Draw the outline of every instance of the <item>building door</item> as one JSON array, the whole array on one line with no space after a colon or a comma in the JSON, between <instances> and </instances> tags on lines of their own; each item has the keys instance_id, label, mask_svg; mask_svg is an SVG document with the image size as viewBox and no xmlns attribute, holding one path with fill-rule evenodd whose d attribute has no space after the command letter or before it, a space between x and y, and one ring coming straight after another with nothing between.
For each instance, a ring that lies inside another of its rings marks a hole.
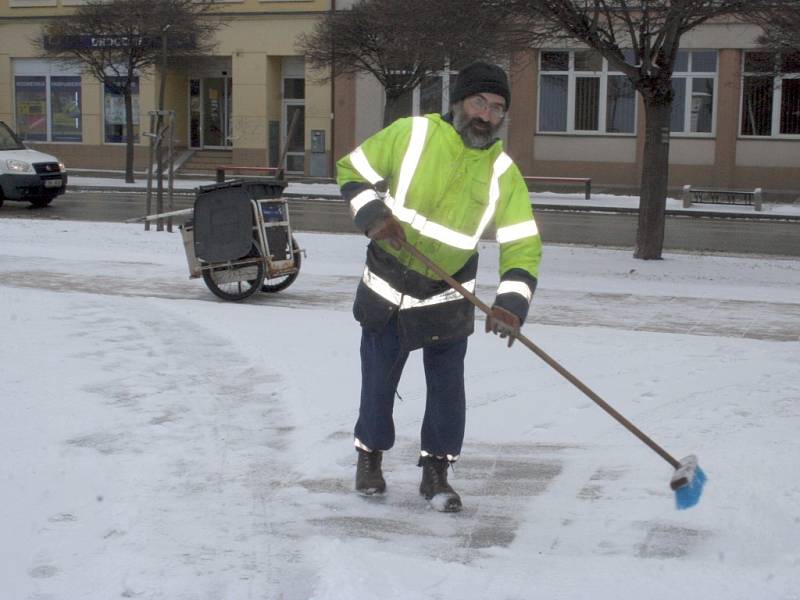
<instances>
[{"instance_id":1,"label":"building door","mask_svg":"<svg viewBox=\"0 0 800 600\"><path fill-rule=\"evenodd\" d=\"M303 103L284 101L284 109L283 122L285 129L283 136L287 147L285 168L287 172L301 174L305 173L305 107ZM293 126L293 131L288 129Z\"/></svg>"},{"instance_id":2,"label":"building door","mask_svg":"<svg viewBox=\"0 0 800 600\"><path fill-rule=\"evenodd\" d=\"M189 80L190 116L190 143L192 148L227 148L232 146L232 81L230 77L208 77Z\"/></svg>"},{"instance_id":3,"label":"building door","mask_svg":"<svg viewBox=\"0 0 800 600\"><path fill-rule=\"evenodd\" d=\"M302 174L306 173L305 154L305 141L306 137L305 116L305 65L302 57L282 57L282 113L281 117L282 127L281 138L286 149L285 169L287 173ZM290 129L294 121L294 128Z\"/></svg>"}]
</instances>

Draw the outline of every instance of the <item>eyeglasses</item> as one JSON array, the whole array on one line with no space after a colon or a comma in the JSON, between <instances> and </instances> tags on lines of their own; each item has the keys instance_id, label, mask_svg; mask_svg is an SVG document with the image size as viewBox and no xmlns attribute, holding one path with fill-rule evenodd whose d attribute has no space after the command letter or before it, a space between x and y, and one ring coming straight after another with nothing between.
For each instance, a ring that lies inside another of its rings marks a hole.
<instances>
[{"instance_id":1,"label":"eyeglasses","mask_svg":"<svg viewBox=\"0 0 800 600\"><path fill-rule=\"evenodd\" d=\"M477 111L482 112L488 108L491 115L497 119L501 119L505 117L507 111L505 105L498 103L489 103L485 97L481 95L475 95L468 98L470 105Z\"/></svg>"}]
</instances>

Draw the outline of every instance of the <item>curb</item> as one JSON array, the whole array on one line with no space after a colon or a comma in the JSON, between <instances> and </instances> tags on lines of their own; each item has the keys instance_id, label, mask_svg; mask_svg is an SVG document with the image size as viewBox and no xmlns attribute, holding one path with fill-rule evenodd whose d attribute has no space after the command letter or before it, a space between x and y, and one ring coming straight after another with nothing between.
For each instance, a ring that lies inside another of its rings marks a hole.
<instances>
[{"instance_id":1,"label":"curb","mask_svg":"<svg viewBox=\"0 0 800 600\"><path fill-rule=\"evenodd\" d=\"M667 209L664 214L669 217L675 217L767 221L777 221L800 222L800 215L779 215L761 212L745 213L730 213L711 211L694 210L690 211ZM638 215L638 208L571 205L545 204L536 203L533 208L537 211L582 212L590 212L610 214ZM84 186L67 184L66 191L84 192L142 193L146 193L146 188L128 188L116 186ZM340 195L322 194L285 193L287 197L312 201L316 200L327 201L343 201ZM194 189L184 188L173 189L173 195L180 195L184 196L194 194ZM215 183L211 180L208 184Z\"/></svg>"}]
</instances>

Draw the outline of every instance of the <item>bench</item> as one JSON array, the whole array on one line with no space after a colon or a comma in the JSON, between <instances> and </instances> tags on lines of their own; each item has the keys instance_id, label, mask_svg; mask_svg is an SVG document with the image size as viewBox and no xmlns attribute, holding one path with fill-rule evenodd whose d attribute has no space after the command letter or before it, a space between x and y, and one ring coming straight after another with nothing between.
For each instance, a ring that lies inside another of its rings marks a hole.
<instances>
[{"instance_id":1,"label":"bench","mask_svg":"<svg viewBox=\"0 0 800 600\"><path fill-rule=\"evenodd\" d=\"M590 199L591 195L591 178L571 177L554 177L524 176L523 179L527 182L561 183L574 184L583 184L585 191L585 199Z\"/></svg>"},{"instance_id":2,"label":"bench","mask_svg":"<svg viewBox=\"0 0 800 600\"><path fill-rule=\"evenodd\" d=\"M707 188L694 188L690 185L684 185L683 188L682 200L683 208L689 208L692 203L724 204L731 205L752 205L756 211L762 211L762 188L756 188L752 191L748 190L717 189Z\"/></svg>"},{"instance_id":3,"label":"bench","mask_svg":"<svg viewBox=\"0 0 800 600\"><path fill-rule=\"evenodd\" d=\"M273 167L252 167L229 165L219 165L215 167L216 173L216 183L225 183L225 175L226 171L242 172L249 173L257 173L276 174L280 169Z\"/></svg>"}]
</instances>

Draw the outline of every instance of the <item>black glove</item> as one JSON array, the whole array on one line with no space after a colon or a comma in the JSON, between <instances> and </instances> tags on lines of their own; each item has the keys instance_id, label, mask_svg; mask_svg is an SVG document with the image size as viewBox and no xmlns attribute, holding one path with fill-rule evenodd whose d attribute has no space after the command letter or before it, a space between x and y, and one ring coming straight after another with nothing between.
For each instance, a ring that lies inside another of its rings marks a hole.
<instances>
[{"instance_id":1,"label":"black glove","mask_svg":"<svg viewBox=\"0 0 800 600\"><path fill-rule=\"evenodd\" d=\"M492 332L500 335L501 338L509 337L508 344L508 348L512 345L519 332L521 324L519 318L509 311L494 305L491 309L491 314L487 315L485 329L487 333Z\"/></svg>"},{"instance_id":2,"label":"black glove","mask_svg":"<svg viewBox=\"0 0 800 600\"><path fill-rule=\"evenodd\" d=\"M402 247L400 242L406 240L405 234L401 224L393 215L389 215L378 220L369 227L366 235L373 240L387 240L392 246L392 247L399 250Z\"/></svg>"}]
</instances>

